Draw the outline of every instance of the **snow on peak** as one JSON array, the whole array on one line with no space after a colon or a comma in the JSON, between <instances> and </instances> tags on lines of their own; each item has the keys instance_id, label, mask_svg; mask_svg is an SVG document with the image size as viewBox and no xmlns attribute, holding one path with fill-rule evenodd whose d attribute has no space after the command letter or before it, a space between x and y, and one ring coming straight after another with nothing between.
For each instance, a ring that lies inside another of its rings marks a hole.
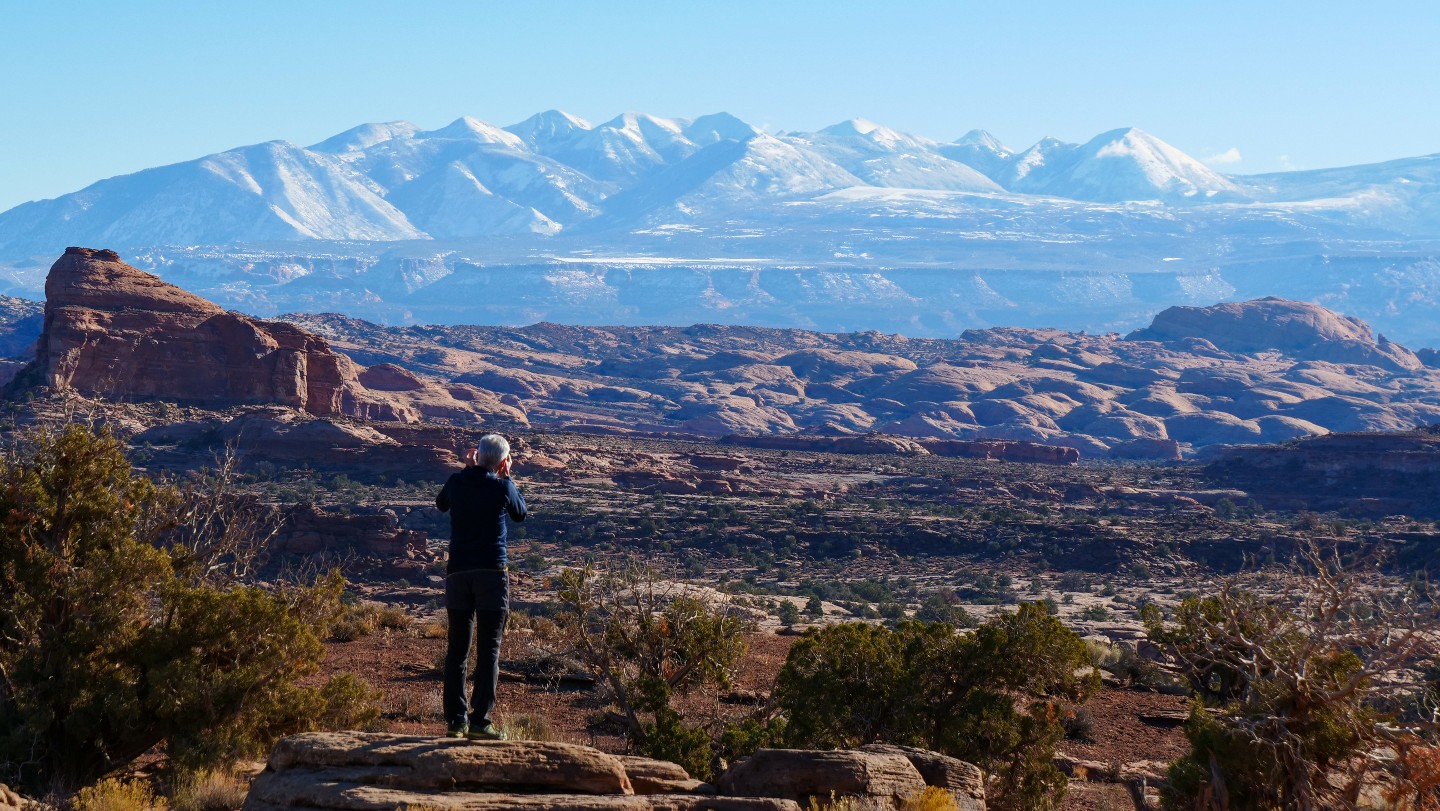
<instances>
[{"instance_id":1,"label":"snow on peak","mask_svg":"<svg viewBox=\"0 0 1440 811\"><path fill-rule=\"evenodd\" d=\"M699 146L705 146L724 140L746 141L761 133L758 129L729 113L720 112L699 117L685 126L683 132L686 138Z\"/></svg>"},{"instance_id":2,"label":"snow on peak","mask_svg":"<svg viewBox=\"0 0 1440 811\"><path fill-rule=\"evenodd\" d=\"M336 154L362 151L378 144L398 138L411 138L420 130L417 126L407 121L396 121L383 123L369 123L352 128L311 146L307 148L312 151Z\"/></svg>"},{"instance_id":3,"label":"snow on peak","mask_svg":"<svg viewBox=\"0 0 1440 811\"><path fill-rule=\"evenodd\" d=\"M604 123L600 127L635 133L643 139L649 139L658 136L662 138L683 138L683 127L677 121L635 112L626 112Z\"/></svg>"},{"instance_id":4,"label":"snow on peak","mask_svg":"<svg viewBox=\"0 0 1440 811\"><path fill-rule=\"evenodd\" d=\"M465 140L471 140L480 142L498 144L514 148L524 148L524 142L516 135L503 129L469 116L464 116L441 129L417 134L422 138L431 138Z\"/></svg>"},{"instance_id":5,"label":"snow on peak","mask_svg":"<svg viewBox=\"0 0 1440 811\"><path fill-rule=\"evenodd\" d=\"M594 128L593 124L581 118L559 110L552 109L534 115L518 123L504 129L542 151L548 145L568 141L580 133Z\"/></svg>"},{"instance_id":6,"label":"snow on peak","mask_svg":"<svg viewBox=\"0 0 1440 811\"><path fill-rule=\"evenodd\" d=\"M1067 143L1048 137L1011 159L999 180L1004 187L1016 192L1048 195L1094 202L1114 202L1152 200L1195 201L1236 199L1244 194L1230 181L1174 147L1137 128L1121 128L1104 133L1081 145Z\"/></svg>"},{"instance_id":7,"label":"snow on peak","mask_svg":"<svg viewBox=\"0 0 1440 811\"><path fill-rule=\"evenodd\" d=\"M968 132L953 142L955 145L964 146L980 147L995 153L1007 155L1013 154L1014 150L1004 144L987 131L979 129L973 129Z\"/></svg>"},{"instance_id":8,"label":"snow on peak","mask_svg":"<svg viewBox=\"0 0 1440 811\"><path fill-rule=\"evenodd\" d=\"M856 117L824 128L818 132L828 135L837 136L862 136L870 134L878 129L885 129L881 125L863 118Z\"/></svg>"},{"instance_id":9,"label":"snow on peak","mask_svg":"<svg viewBox=\"0 0 1440 811\"><path fill-rule=\"evenodd\" d=\"M1064 185L1070 186L1069 191L1084 193L1078 199L1105 201L1169 198L1212 199L1219 195L1236 196L1241 192L1233 183L1175 147L1137 128L1123 128L1103 133L1077 149L1077 162L1065 175Z\"/></svg>"}]
</instances>

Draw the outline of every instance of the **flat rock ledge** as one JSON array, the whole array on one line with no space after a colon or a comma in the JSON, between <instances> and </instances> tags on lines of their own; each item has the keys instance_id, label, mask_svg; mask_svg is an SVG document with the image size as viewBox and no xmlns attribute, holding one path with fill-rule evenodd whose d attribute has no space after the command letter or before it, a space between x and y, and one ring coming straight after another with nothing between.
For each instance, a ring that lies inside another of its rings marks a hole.
<instances>
[{"instance_id":1,"label":"flat rock ledge","mask_svg":"<svg viewBox=\"0 0 1440 811\"><path fill-rule=\"evenodd\" d=\"M800 811L794 801L765 797L717 797L710 786L693 780L677 765L639 758L622 758L576 744L520 741L486 742L378 733L342 732L301 734L282 739L273 749L266 768L252 783L244 811L291 809L378 811L394 809L436 809L444 811L506 811L535 808L540 811Z\"/></svg>"},{"instance_id":2,"label":"flat rock ledge","mask_svg":"<svg viewBox=\"0 0 1440 811\"><path fill-rule=\"evenodd\" d=\"M897 809L931 785L949 791L961 811L986 811L983 775L978 767L951 757L916 748L885 745L868 745L858 749L825 751L807 750L763 749L735 763L719 778L718 785L722 795L750 795L791 799L803 808L815 801L826 803L832 795L858 797L868 808Z\"/></svg>"}]
</instances>

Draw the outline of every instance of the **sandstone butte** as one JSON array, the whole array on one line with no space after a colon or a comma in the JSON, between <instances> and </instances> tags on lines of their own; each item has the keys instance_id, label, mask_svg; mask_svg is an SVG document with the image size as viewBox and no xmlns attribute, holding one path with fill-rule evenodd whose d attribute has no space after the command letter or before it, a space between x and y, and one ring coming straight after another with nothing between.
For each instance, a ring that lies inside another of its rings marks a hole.
<instances>
[{"instance_id":1,"label":"sandstone butte","mask_svg":"<svg viewBox=\"0 0 1440 811\"><path fill-rule=\"evenodd\" d=\"M493 416L523 423L524 414L499 402L487 392L463 385L464 391L416 378L397 386L393 370L381 369L374 374L334 350L324 338L285 322L263 320L224 310L215 304L124 263L114 251L71 247L53 264L46 279L44 322L34 361L16 377L11 389L45 386L122 399L161 399L210 407L251 404L279 404L318 416L415 423L422 416ZM377 385L373 390L365 384L367 377Z\"/></svg>"}]
</instances>

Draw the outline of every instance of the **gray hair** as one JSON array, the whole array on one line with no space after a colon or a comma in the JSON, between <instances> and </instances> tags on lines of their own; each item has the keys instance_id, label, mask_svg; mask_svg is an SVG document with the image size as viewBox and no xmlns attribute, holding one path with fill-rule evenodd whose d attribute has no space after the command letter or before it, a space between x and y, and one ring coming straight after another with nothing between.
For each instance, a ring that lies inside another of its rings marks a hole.
<instances>
[{"instance_id":1,"label":"gray hair","mask_svg":"<svg viewBox=\"0 0 1440 811\"><path fill-rule=\"evenodd\" d=\"M499 435L491 433L481 437L478 444L477 461L478 466L485 469L494 469L510 454L510 446L506 439Z\"/></svg>"}]
</instances>

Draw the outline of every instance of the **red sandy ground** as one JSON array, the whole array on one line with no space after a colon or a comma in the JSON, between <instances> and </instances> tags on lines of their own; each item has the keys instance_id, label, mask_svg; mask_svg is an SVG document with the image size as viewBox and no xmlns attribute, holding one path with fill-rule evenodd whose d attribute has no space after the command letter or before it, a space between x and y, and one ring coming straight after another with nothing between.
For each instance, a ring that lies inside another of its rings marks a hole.
<instances>
[{"instance_id":1,"label":"red sandy ground","mask_svg":"<svg viewBox=\"0 0 1440 811\"><path fill-rule=\"evenodd\" d=\"M418 626L404 631L385 631L349 643L329 643L324 672L355 672L382 692L383 728L404 733L438 734L444 729L440 709L440 664L445 640L424 637ZM1170 761L1187 751L1180 729L1143 722L1139 717L1162 711L1184 711L1186 699L1154 693L1105 688L1085 706L1094 723L1096 743L1062 742L1061 751L1074 757L1106 763L1122 763L1140 760ZM503 725L542 720L550 738L591 745L611 752L624 752L625 742L615 730L595 729L588 721L603 711L590 688L533 684L501 679L496 719ZM766 694L795 638L763 633L754 635L738 675L737 688ZM1117 786L1073 783L1063 809L1094 811L1134 808L1123 789ZM722 703L714 696L690 696L682 707L690 719L744 716L749 707ZM508 633L502 651L502 671L507 661L522 657L535 638L528 630Z\"/></svg>"}]
</instances>

